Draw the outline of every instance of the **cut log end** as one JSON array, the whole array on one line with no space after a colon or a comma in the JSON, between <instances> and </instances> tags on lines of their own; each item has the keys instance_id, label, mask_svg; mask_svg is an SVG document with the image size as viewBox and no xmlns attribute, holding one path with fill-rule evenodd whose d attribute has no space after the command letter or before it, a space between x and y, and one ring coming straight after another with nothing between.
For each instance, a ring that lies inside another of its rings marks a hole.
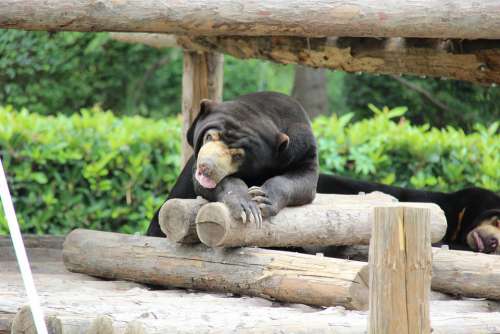
<instances>
[{"instance_id":1,"label":"cut log end","mask_svg":"<svg viewBox=\"0 0 500 334\"><path fill-rule=\"evenodd\" d=\"M199 242L195 227L192 223L195 219L198 211L207 202L204 198L198 197L197 199L188 201L181 199L173 199L166 201L164 205L161 208L159 214L159 223L162 230L167 236L168 239L174 242L190 244Z\"/></svg>"},{"instance_id":2,"label":"cut log end","mask_svg":"<svg viewBox=\"0 0 500 334\"><path fill-rule=\"evenodd\" d=\"M230 227L231 221L232 219L229 211L225 204L217 202L213 203L210 203L204 206L200 209L196 218L196 231L201 242L211 247L217 247L223 245L227 235L227 232Z\"/></svg>"}]
</instances>

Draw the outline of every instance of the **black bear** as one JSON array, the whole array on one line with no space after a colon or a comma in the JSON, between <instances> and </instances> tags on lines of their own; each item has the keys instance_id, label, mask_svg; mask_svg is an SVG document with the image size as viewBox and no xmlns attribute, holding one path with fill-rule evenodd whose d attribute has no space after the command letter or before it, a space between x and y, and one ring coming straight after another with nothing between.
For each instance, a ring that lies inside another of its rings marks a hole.
<instances>
[{"instance_id":1,"label":"black bear","mask_svg":"<svg viewBox=\"0 0 500 334\"><path fill-rule=\"evenodd\" d=\"M443 242L455 249L468 249L479 252L490 253L500 253L500 196L488 190L480 188L469 188L450 193L436 192L408 189L380 184L372 182L360 181L332 175L320 174L317 189L318 193L354 194L361 192L381 191L396 197L399 201L414 202L430 202L438 204L446 215L448 226Z\"/></svg>"},{"instance_id":2,"label":"black bear","mask_svg":"<svg viewBox=\"0 0 500 334\"><path fill-rule=\"evenodd\" d=\"M300 104L292 98L283 94L268 92L261 92L242 96L234 100L218 103L207 100L201 102L200 111L187 133L187 139L195 152L186 165L167 199L176 198L194 198L198 195L210 201L224 202L229 208L233 216L243 221L260 225L263 219L279 212L283 207L301 205L312 202L315 196L318 173L318 162L315 141L308 116ZM147 231L148 236L164 236L159 226L157 210Z\"/></svg>"}]
</instances>

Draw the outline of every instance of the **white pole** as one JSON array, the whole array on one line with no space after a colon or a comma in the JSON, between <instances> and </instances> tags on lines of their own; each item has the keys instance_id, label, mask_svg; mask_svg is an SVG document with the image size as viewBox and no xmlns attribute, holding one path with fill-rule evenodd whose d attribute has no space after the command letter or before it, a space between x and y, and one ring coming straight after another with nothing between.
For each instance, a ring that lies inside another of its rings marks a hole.
<instances>
[{"instance_id":1,"label":"white pole","mask_svg":"<svg viewBox=\"0 0 500 334\"><path fill-rule=\"evenodd\" d=\"M38 334L47 334L47 330L43 313L35 286L31 270L17 220L11 196L9 191L5 173L1 158L0 161L0 196L3 206L15 252L30 305L36 329Z\"/></svg>"}]
</instances>

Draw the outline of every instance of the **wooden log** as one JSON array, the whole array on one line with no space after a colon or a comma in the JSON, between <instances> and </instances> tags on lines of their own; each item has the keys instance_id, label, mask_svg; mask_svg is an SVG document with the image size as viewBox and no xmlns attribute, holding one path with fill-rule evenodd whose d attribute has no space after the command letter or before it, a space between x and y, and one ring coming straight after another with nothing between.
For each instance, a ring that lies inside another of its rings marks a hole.
<instances>
[{"instance_id":1,"label":"wooden log","mask_svg":"<svg viewBox=\"0 0 500 334\"><path fill-rule=\"evenodd\" d=\"M385 333L389 334L410 333L430 333L429 307L431 276L430 210L423 207L405 207L405 203L399 206L375 208L375 214L370 247L369 267L370 271L370 280L368 333Z\"/></svg>"},{"instance_id":2,"label":"wooden log","mask_svg":"<svg viewBox=\"0 0 500 334\"><path fill-rule=\"evenodd\" d=\"M208 201L200 197L193 199L171 199L165 202L160 209L159 216L159 222L161 229L170 241L180 243L188 244L199 243L200 241L196 232L196 216L200 208L204 205L208 203Z\"/></svg>"},{"instance_id":3,"label":"wooden log","mask_svg":"<svg viewBox=\"0 0 500 334\"><path fill-rule=\"evenodd\" d=\"M238 220L233 219L224 203L208 203L200 209L196 218L196 228L199 239L205 244L212 247L256 246L265 247L308 246L327 246L336 245L367 244L370 239L374 204L353 201L352 203L339 203L333 202L329 205L309 205L298 207L289 207L282 210L277 215L266 220L260 229L254 224L243 224ZM445 233L447 225L445 216L441 209L434 203L403 203L407 206L430 208L432 217L431 235L433 243L441 240ZM389 206L394 204L388 202Z\"/></svg>"},{"instance_id":4,"label":"wooden log","mask_svg":"<svg viewBox=\"0 0 500 334\"><path fill-rule=\"evenodd\" d=\"M207 52L185 51L183 61L182 99L183 130L182 135L182 165L186 163L192 154L192 149L187 142L186 135L187 131L199 112L200 101L205 98L217 101L222 101L223 73L223 55L218 53Z\"/></svg>"},{"instance_id":5,"label":"wooden log","mask_svg":"<svg viewBox=\"0 0 500 334\"><path fill-rule=\"evenodd\" d=\"M495 300L500 300L500 288L498 282L500 282L500 256L496 254L488 254L465 251L451 250L444 248L433 247L432 282L432 289L438 291L452 295L477 298L487 298ZM360 246L347 246L339 248L328 254L340 258L351 259L358 261L365 261L368 257L368 250L366 246Z\"/></svg>"},{"instance_id":6,"label":"wooden log","mask_svg":"<svg viewBox=\"0 0 500 334\"><path fill-rule=\"evenodd\" d=\"M159 223L162 230L167 236L168 239L174 242L185 243L196 243L200 242L196 230L196 216L201 206L209 202L199 197L196 199L172 199L167 201L161 208L159 214ZM393 197L380 192L372 192L368 194L352 195L317 194L312 204L317 205L328 205L332 203L340 204L341 203L350 204L362 202L371 205L376 205L390 203L398 200Z\"/></svg>"},{"instance_id":7,"label":"wooden log","mask_svg":"<svg viewBox=\"0 0 500 334\"><path fill-rule=\"evenodd\" d=\"M432 288L435 290L455 295L480 298L482 297L491 299L500 300L500 255L450 250L435 248L433 251L433 271Z\"/></svg>"},{"instance_id":8,"label":"wooden log","mask_svg":"<svg viewBox=\"0 0 500 334\"><path fill-rule=\"evenodd\" d=\"M63 253L64 262L68 270L111 279L121 279L157 285L233 293L270 298L286 302L325 306L340 305L354 309L364 309L367 303L367 290L363 279L358 275L364 263L285 252L251 248L216 250L200 245L188 247L171 243L162 238L134 236L113 233L76 229L68 235L64 244Z\"/></svg>"},{"instance_id":9,"label":"wooden log","mask_svg":"<svg viewBox=\"0 0 500 334\"><path fill-rule=\"evenodd\" d=\"M318 68L326 68L354 73L360 72L397 75L406 74L454 79L484 84L500 83L500 67L494 64L500 64L500 40L469 40L394 38L338 38L334 37L312 38L277 36L250 37L246 36L180 36L152 33L111 33L112 38L125 42L142 43L156 48L177 47L206 52L218 52L242 59L257 58L285 64L298 64Z\"/></svg>"},{"instance_id":10,"label":"wooden log","mask_svg":"<svg viewBox=\"0 0 500 334\"><path fill-rule=\"evenodd\" d=\"M187 48L225 53L241 59L258 58L285 64L299 64L308 66L356 73L361 72L398 75L403 74L448 78L484 84L500 83L500 40L469 40L390 38L386 39L368 38L339 38L335 37L321 38L279 37L262 37L228 36L210 37L202 36L194 37L180 36L177 40L180 45Z\"/></svg>"},{"instance_id":11,"label":"wooden log","mask_svg":"<svg viewBox=\"0 0 500 334\"><path fill-rule=\"evenodd\" d=\"M500 39L500 17L497 0L484 0L477 3L464 0L450 0L445 3L428 0L419 0L408 2L381 3L377 0L355 0L348 2L340 0L304 2L300 0L278 1L244 1L240 0L211 2L198 0L162 1L146 0L136 1L44 0L3 0L0 10L0 28L58 31L106 31L155 32L196 35L244 35L263 36L268 35L313 37L334 36L375 37L414 37L476 39L481 38Z\"/></svg>"}]
</instances>

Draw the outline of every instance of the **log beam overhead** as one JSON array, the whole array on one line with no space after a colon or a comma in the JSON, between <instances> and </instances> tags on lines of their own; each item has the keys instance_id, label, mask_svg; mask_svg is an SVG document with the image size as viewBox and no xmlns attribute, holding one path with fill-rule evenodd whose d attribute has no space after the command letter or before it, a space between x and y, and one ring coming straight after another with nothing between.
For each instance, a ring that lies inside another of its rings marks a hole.
<instances>
[{"instance_id":1,"label":"log beam overhead","mask_svg":"<svg viewBox=\"0 0 500 334\"><path fill-rule=\"evenodd\" d=\"M484 84L500 83L500 40L458 40L399 38L368 38L340 37L318 38L284 37L247 37L243 36L219 37L200 36L194 37L181 36L177 38L178 44L186 48L216 51L242 59L257 58L284 64L300 64L308 66L350 72L361 72L385 74L406 74L437 77L461 80Z\"/></svg>"},{"instance_id":2,"label":"log beam overhead","mask_svg":"<svg viewBox=\"0 0 500 334\"><path fill-rule=\"evenodd\" d=\"M108 31L153 32L196 35L298 36L307 37L341 36L386 37L452 38L469 39L500 39L500 8L497 0L470 1L464 0L449 0L445 1L419 0L408 2L369 0L330 0L326 1L278 0L271 1L255 0L221 0L217 1L197 0L163 1L143 0L3 0L0 9L0 28L58 31Z\"/></svg>"}]
</instances>

